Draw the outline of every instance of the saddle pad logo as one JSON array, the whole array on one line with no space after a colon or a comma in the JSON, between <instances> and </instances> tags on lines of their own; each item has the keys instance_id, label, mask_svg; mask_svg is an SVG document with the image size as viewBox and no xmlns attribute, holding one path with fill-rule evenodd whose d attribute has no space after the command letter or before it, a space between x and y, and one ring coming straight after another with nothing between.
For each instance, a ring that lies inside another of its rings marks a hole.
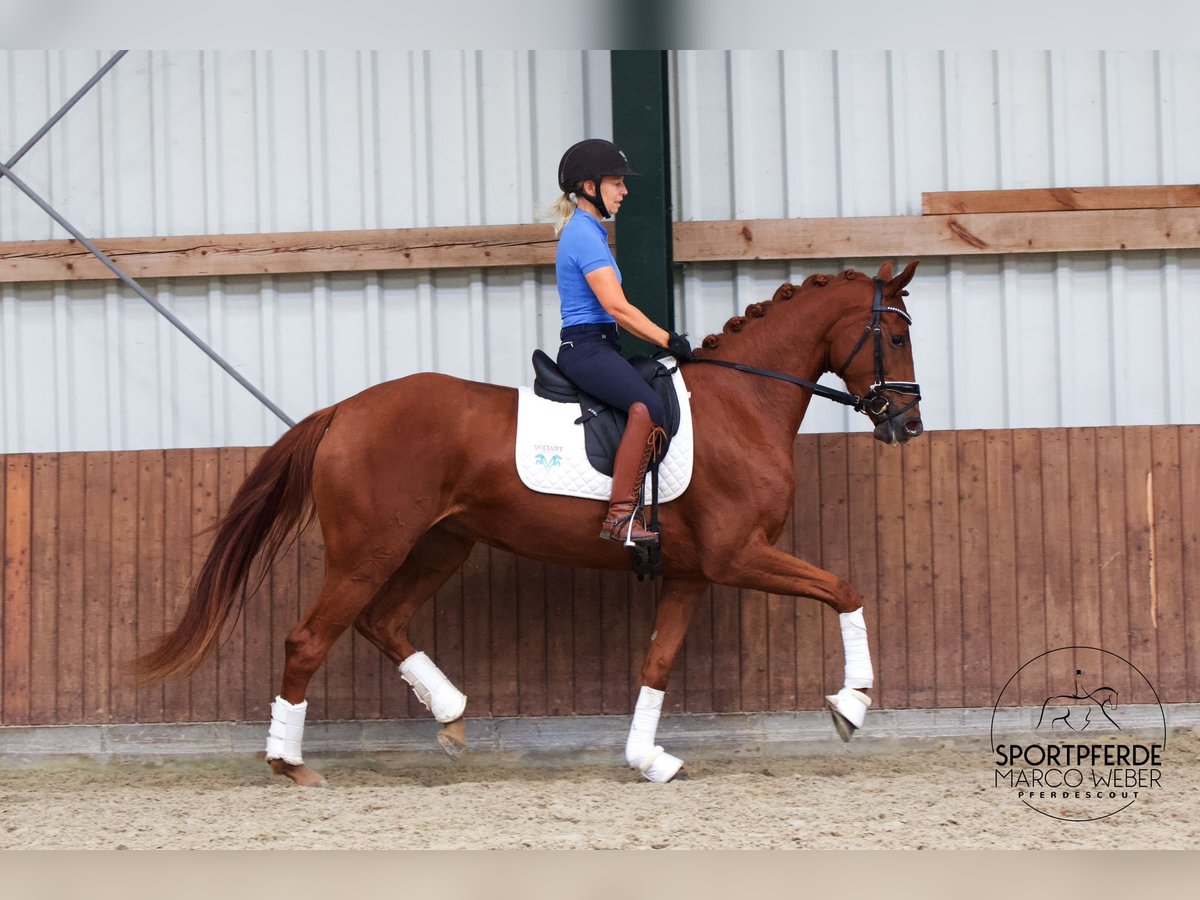
<instances>
[{"instance_id":1,"label":"saddle pad logo","mask_svg":"<svg viewBox=\"0 0 1200 900\"><path fill-rule=\"evenodd\" d=\"M562 461L562 454L555 454L548 456L543 453L538 453L534 458L534 462L547 470L560 465Z\"/></svg>"}]
</instances>

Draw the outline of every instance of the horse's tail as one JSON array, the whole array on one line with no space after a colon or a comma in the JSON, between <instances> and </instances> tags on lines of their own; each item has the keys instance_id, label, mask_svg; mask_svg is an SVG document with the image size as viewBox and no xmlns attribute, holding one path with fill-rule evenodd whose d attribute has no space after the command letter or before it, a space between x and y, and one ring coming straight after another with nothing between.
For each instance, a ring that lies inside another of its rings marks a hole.
<instances>
[{"instance_id":1,"label":"horse's tail","mask_svg":"<svg viewBox=\"0 0 1200 900\"><path fill-rule=\"evenodd\" d=\"M262 555L256 589L286 540L311 522L315 514L311 496L314 461L317 449L334 415L336 405L314 413L292 428L262 456L235 495L229 510L216 526L213 544L197 575L188 583L188 606L175 629L161 638L155 647L134 662L134 670L142 682L158 681L174 675L187 676L196 670L213 647L231 613L243 607L254 561Z\"/></svg>"}]
</instances>

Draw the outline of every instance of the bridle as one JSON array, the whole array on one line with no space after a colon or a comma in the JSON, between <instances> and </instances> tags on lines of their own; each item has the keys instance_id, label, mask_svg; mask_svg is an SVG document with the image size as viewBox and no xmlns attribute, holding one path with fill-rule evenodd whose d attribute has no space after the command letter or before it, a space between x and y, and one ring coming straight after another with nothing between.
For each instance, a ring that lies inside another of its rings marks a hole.
<instances>
[{"instance_id":1,"label":"bridle","mask_svg":"<svg viewBox=\"0 0 1200 900\"><path fill-rule=\"evenodd\" d=\"M901 416L921 400L920 385L914 382L893 382L887 380L883 356L882 316L885 312L899 314L911 326L912 320L907 312L897 307L885 305L883 301L884 280L877 277L874 281L874 292L871 318L846 360L834 373L841 378L868 339L874 335L875 382L863 397L778 372L726 361L706 358L693 358L690 362L716 365L747 373L783 381L811 390L813 394L848 406L867 415L879 425ZM908 403L889 413L892 403L886 395L888 391L913 397Z\"/></svg>"}]
</instances>

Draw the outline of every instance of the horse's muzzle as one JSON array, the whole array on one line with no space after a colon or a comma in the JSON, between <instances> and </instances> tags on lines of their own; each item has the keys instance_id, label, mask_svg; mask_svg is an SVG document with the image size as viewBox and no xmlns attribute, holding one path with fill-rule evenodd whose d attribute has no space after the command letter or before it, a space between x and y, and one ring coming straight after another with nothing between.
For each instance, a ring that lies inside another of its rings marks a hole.
<instances>
[{"instance_id":1,"label":"horse's muzzle","mask_svg":"<svg viewBox=\"0 0 1200 900\"><path fill-rule=\"evenodd\" d=\"M895 418L890 418L876 424L874 431L875 439L887 444L897 444L906 442L921 435L923 431L923 423L918 415L909 416L905 415Z\"/></svg>"}]
</instances>

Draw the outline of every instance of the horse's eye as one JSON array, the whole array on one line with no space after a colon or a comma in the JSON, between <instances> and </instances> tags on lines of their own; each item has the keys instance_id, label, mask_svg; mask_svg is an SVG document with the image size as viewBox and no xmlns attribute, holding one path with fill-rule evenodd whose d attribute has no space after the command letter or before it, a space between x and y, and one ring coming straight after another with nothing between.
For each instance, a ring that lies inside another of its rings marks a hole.
<instances>
[{"instance_id":1,"label":"horse's eye","mask_svg":"<svg viewBox=\"0 0 1200 900\"><path fill-rule=\"evenodd\" d=\"M905 345L905 337L902 335L893 335L890 339L892 347L901 348Z\"/></svg>"}]
</instances>

